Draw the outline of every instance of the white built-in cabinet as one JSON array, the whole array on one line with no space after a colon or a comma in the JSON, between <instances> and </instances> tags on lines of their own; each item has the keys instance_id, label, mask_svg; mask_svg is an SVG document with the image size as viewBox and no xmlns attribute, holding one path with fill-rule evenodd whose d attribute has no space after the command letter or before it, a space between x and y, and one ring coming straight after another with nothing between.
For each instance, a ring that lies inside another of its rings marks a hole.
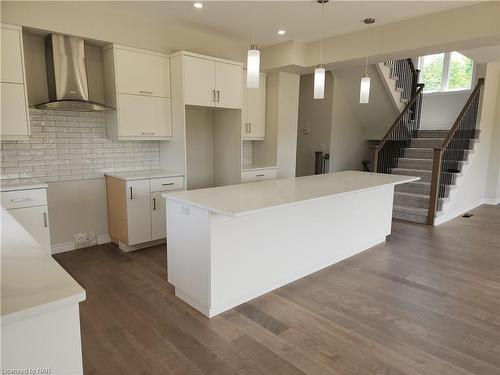
<instances>
[{"instance_id":1,"label":"white built-in cabinet","mask_svg":"<svg viewBox=\"0 0 500 375\"><path fill-rule=\"evenodd\" d=\"M26 81L24 65L24 59L22 35L22 27L14 25L1 24L1 66L0 87L1 95L1 117L0 138L3 140L28 140L30 133L28 106L28 102L26 88Z\"/></svg>"},{"instance_id":2,"label":"white built-in cabinet","mask_svg":"<svg viewBox=\"0 0 500 375\"><path fill-rule=\"evenodd\" d=\"M184 190L184 176L179 176L152 178L145 178L128 180L108 175L106 179L108 214L108 229L113 242L117 243L123 251L129 251L144 247L143 244L166 238L166 223L165 200L161 195L165 192Z\"/></svg>"},{"instance_id":3,"label":"white built-in cabinet","mask_svg":"<svg viewBox=\"0 0 500 375\"><path fill-rule=\"evenodd\" d=\"M182 73L184 104L200 106L233 109L242 109L242 65L239 63L193 54L182 52Z\"/></svg>"},{"instance_id":4,"label":"white built-in cabinet","mask_svg":"<svg viewBox=\"0 0 500 375\"><path fill-rule=\"evenodd\" d=\"M6 191L2 190L1 195L1 204L22 227L34 238L49 255L51 254L50 236L48 210L46 188L21 188L18 190L12 190Z\"/></svg>"},{"instance_id":5,"label":"white built-in cabinet","mask_svg":"<svg viewBox=\"0 0 500 375\"><path fill-rule=\"evenodd\" d=\"M105 87L105 99L106 103L116 108L116 111L106 111L106 120L108 137L115 140L169 140L172 136L172 115L170 85L170 60L168 56L163 54L119 45L109 45L103 48Z\"/></svg>"},{"instance_id":6,"label":"white built-in cabinet","mask_svg":"<svg viewBox=\"0 0 500 375\"><path fill-rule=\"evenodd\" d=\"M259 88L248 88L243 84L243 97L242 120L242 139L247 140L260 140L264 139L265 135L266 105L266 74L262 73L260 75Z\"/></svg>"},{"instance_id":7,"label":"white built-in cabinet","mask_svg":"<svg viewBox=\"0 0 500 375\"><path fill-rule=\"evenodd\" d=\"M255 168L244 170L242 170L241 177L241 183L261 181L272 179L277 179L277 167L265 167L263 168Z\"/></svg>"}]
</instances>

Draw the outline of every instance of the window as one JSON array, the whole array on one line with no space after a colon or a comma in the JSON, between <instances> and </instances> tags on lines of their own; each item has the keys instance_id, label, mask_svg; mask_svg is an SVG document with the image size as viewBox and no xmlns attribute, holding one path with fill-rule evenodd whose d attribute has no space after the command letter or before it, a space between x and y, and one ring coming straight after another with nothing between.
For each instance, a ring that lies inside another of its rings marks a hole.
<instances>
[{"instance_id":1,"label":"window","mask_svg":"<svg viewBox=\"0 0 500 375\"><path fill-rule=\"evenodd\" d=\"M419 58L420 82L425 84L424 92L439 92L465 90L470 90L474 71L474 64L472 60L465 56L457 52L451 52L424 56Z\"/></svg>"}]
</instances>

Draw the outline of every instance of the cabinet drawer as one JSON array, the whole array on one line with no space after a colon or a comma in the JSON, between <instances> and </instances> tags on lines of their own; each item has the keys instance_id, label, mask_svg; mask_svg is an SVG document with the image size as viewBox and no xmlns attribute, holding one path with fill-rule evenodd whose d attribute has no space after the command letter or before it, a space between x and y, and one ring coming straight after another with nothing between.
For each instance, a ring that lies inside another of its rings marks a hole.
<instances>
[{"instance_id":1,"label":"cabinet drawer","mask_svg":"<svg viewBox=\"0 0 500 375\"><path fill-rule=\"evenodd\" d=\"M263 169L247 171L243 171L241 177L241 181L244 182L251 182L256 181L273 179L277 178L277 172L276 168L271 168L269 169Z\"/></svg>"},{"instance_id":2,"label":"cabinet drawer","mask_svg":"<svg viewBox=\"0 0 500 375\"><path fill-rule=\"evenodd\" d=\"M47 205L46 193L45 189L31 189L27 190L22 190L3 192L1 194L1 200L2 206L6 209L10 209L26 207Z\"/></svg>"},{"instance_id":3,"label":"cabinet drawer","mask_svg":"<svg viewBox=\"0 0 500 375\"><path fill-rule=\"evenodd\" d=\"M150 184L151 192L157 192L175 190L182 190L184 187L184 179L181 175L177 177L156 178L150 180Z\"/></svg>"}]
</instances>

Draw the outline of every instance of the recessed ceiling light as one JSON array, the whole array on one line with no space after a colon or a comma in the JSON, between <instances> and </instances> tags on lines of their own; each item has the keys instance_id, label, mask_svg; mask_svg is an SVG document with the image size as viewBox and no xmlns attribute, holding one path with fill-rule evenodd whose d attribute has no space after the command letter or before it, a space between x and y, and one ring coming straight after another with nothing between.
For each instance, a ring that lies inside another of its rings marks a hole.
<instances>
[{"instance_id":1,"label":"recessed ceiling light","mask_svg":"<svg viewBox=\"0 0 500 375\"><path fill-rule=\"evenodd\" d=\"M202 2L197 2L193 3L193 5L194 7L199 9L202 8L204 7L202 6L204 6Z\"/></svg>"},{"instance_id":2,"label":"recessed ceiling light","mask_svg":"<svg viewBox=\"0 0 500 375\"><path fill-rule=\"evenodd\" d=\"M284 35L286 34L286 30L281 29L277 31L277 34L280 35Z\"/></svg>"}]
</instances>

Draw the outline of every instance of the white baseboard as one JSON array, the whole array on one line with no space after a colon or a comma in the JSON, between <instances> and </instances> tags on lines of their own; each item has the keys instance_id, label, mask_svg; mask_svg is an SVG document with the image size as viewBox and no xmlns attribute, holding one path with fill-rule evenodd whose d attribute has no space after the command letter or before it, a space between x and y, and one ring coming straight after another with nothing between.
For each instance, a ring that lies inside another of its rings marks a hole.
<instances>
[{"instance_id":1,"label":"white baseboard","mask_svg":"<svg viewBox=\"0 0 500 375\"><path fill-rule=\"evenodd\" d=\"M445 212L441 215L437 216L434 220L434 226L437 226L442 224L453 219L462 215L469 211L486 203L487 203L485 199L481 199L464 207L454 210L450 212Z\"/></svg>"},{"instance_id":2,"label":"white baseboard","mask_svg":"<svg viewBox=\"0 0 500 375\"><path fill-rule=\"evenodd\" d=\"M51 254L55 254L74 250L76 249L75 244L74 242L65 242L67 243L63 243L52 245L51 246ZM106 234L102 235L98 235L97 238L97 244L99 245L111 242L111 238L109 234Z\"/></svg>"},{"instance_id":3,"label":"white baseboard","mask_svg":"<svg viewBox=\"0 0 500 375\"><path fill-rule=\"evenodd\" d=\"M485 202L483 203L490 205L499 205L500 203L500 197L496 197L498 198L489 199L485 199Z\"/></svg>"}]
</instances>

